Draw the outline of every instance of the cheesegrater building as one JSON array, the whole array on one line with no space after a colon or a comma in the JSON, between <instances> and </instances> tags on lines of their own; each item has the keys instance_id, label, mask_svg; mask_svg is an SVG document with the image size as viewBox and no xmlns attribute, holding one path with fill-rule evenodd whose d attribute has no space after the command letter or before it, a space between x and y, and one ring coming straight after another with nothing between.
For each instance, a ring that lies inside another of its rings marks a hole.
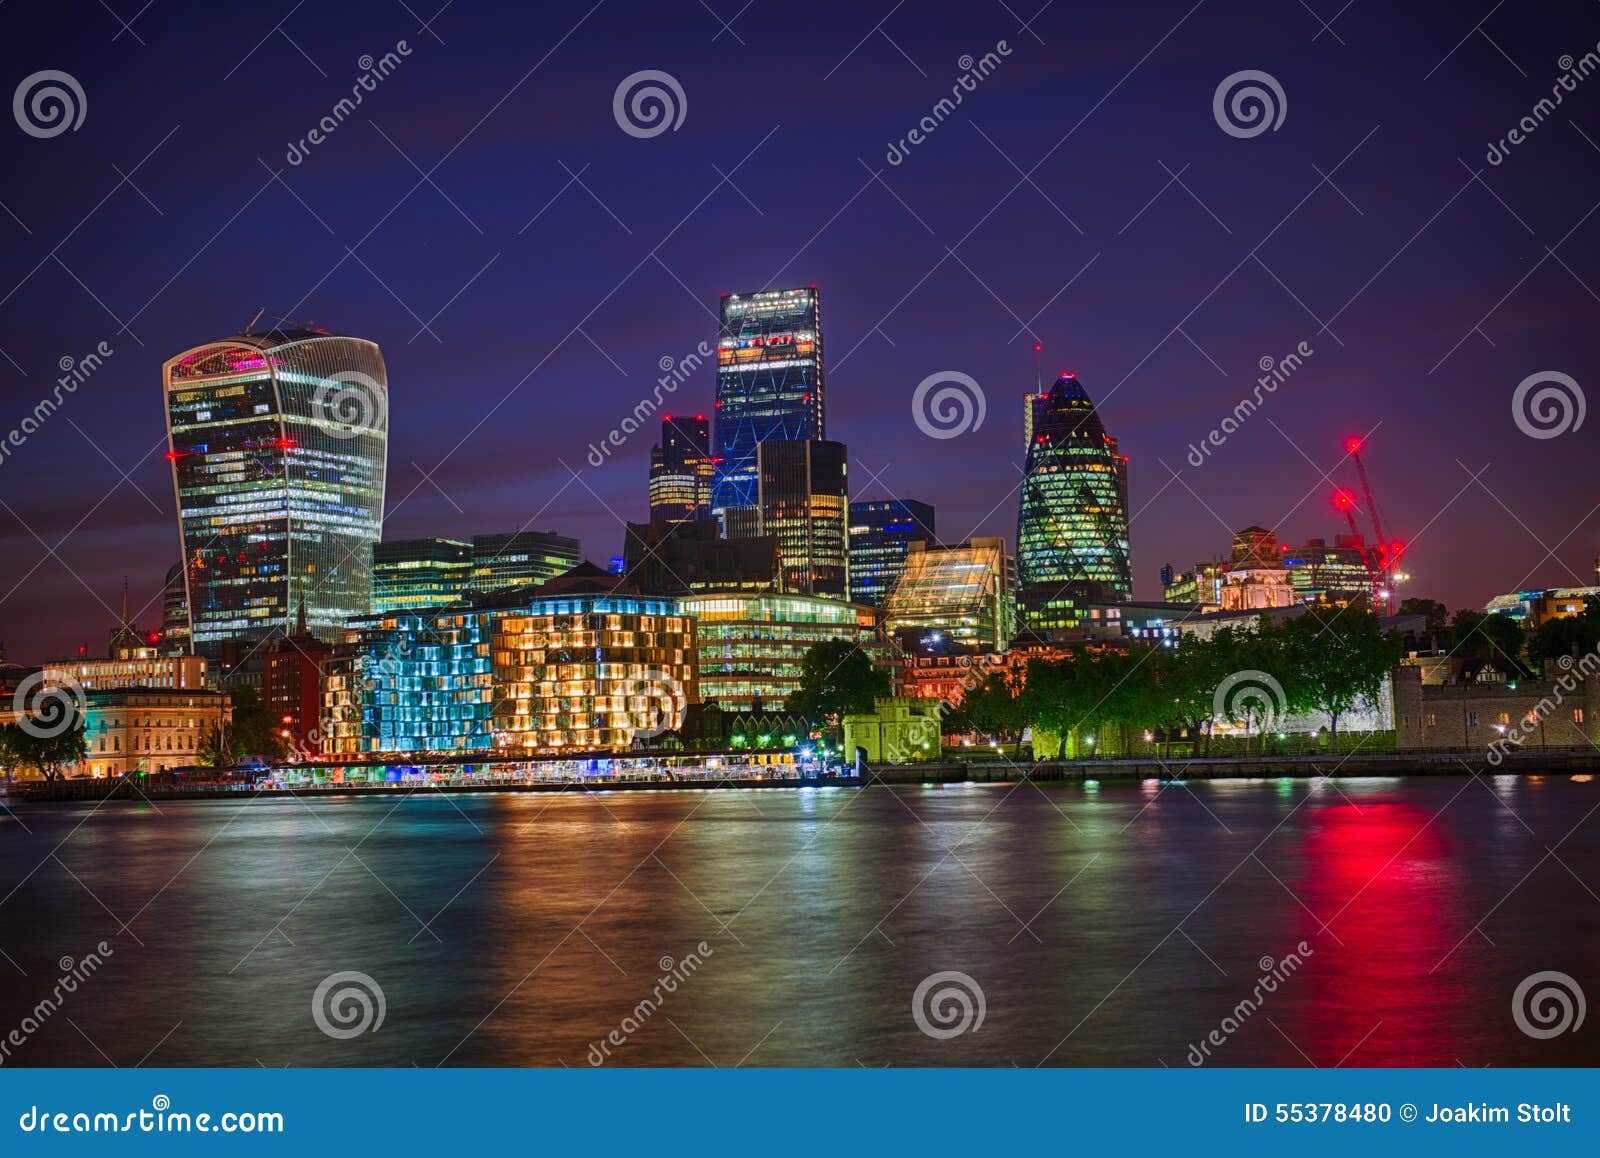
<instances>
[{"instance_id":1,"label":"cheesegrater building","mask_svg":"<svg viewBox=\"0 0 1600 1158\"><path fill-rule=\"evenodd\" d=\"M168 439L179 518L192 647L201 654L215 654L226 640L247 640L288 633L302 605L311 631L328 639L350 618L370 611L372 546L381 536L387 449L387 382L383 355L372 341L289 324L197 346L171 359L162 367Z\"/></svg>"},{"instance_id":2,"label":"cheesegrater building","mask_svg":"<svg viewBox=\"0 0 1600 1158\"><path fill-rule=\"evenodd\" d=\"M763 442L825 439L823 350L818 290L814 287L724 295L721 300L714 447L717 470L711 505L724 524L748 534L759 503L757 448Z\"/></svg>"},{"instance_id":3,"label":"cheesegrater building","mask_svg":"<svg viewBox=\"0 0 1600 1158\"><path fill-rule=\"evenodd\" d=\"M1072 625L1080 617L1076 606L1084 602L1125 602L1131 598L1127 506L1127 458L1119 453L1116 440L1108 434L1090 398L1073 372L1064 372L1048 390L1025 396L1026 467L1019 505L1017 548L1022 626L1037 630Z\"/></svg>"}]
</instances>

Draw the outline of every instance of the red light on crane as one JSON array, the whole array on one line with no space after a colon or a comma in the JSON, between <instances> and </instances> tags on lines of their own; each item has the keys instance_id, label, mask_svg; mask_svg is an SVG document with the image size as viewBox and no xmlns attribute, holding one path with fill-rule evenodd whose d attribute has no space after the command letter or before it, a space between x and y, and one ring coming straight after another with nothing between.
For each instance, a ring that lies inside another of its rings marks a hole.
<instances>
[{"instance_id":1,"label":"red light on crane","mask_svg":"<svg viewBox=\"0 0 1600 1158\"><path fill-rule=\"evenodd\" d=\"M1348 454L1354 454L1359 452L1362 448L1363 443L1361 439L1356 437L1351 437L1346 440L1344 444L1344 448Z\"/></svg>"}]
</instances>

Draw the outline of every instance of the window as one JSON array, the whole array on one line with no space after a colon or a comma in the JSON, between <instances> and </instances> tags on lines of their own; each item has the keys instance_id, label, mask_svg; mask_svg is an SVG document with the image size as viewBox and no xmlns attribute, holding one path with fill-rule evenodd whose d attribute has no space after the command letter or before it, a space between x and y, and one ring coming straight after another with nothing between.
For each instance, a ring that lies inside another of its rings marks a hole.
<instances>
[{"instance_id":1,"label":"window","mask_svg":"<svg viewBox=\"0 0 1600 1158\"><path fill-rule=\"evenodd\" d=\"M1509 725L1509 714L1504 712L1499 714L1498 721L1499 725L1503 727Z\"/></svg>"},{"instance_id":2,"label":"window","mask_svg":"<svg viewBox=\"0 0 1600 1158\"><path fill-rule=\"evenodd\" d=\"M1584 723L1584 710L1581 708L1575 708L1572 712L1573 720L1574 724L1580 726Z\"/></svg>"},{"instance_id":3,"label":"window","mask_svg":"<svg viewBox=\"0 0 1600 1158\"><path fill-rule=\"evenodd\" d=\"M1426 715L1426 726L1431 728L1436 726L1436 714L1431 712Z\"/></svg>"},{"instance_id":4,"label":"window","mask_svg":"<svg viewBox=\"0 0 1600 1158\"><path fill-rule=\"evenodd\" d=\"M1468 727L1478 727L1478 713L1475 711L1468 711L1467 718Z\"/></svg>"}]
</instances>

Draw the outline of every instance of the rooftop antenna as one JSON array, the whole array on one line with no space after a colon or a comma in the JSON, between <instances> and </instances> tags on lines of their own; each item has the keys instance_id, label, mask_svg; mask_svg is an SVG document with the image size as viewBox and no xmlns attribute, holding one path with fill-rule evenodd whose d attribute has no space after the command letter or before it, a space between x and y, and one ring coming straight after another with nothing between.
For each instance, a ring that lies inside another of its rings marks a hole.
<instances>
[{"instance_id":1,"label":"rooftop antenna","mask_svg":"<svg viewBox=\"0 0 1600 1158\"><path fill-rule=\"evenodd\" d=\"M264 307L261 307L241 331L244 334L248 334L253 328L255 324L260 318L264 312Z\"/></svg>"},{"instance_id":2,"label":"rooftop antenna","mask_svg":"<svg viewBox=\"0 0 1600 1158\"><path fill-rule=\"evenodd\" d=\"M129 594L128 577L124 574L123 583L121 621L122 625L129 625Z\"/></svg>"},{"instance_id":3,"label":"rooftop antenna","mask_svg":"<svg viewBox=\"0 0 1600 1158\"><path fill-rule=\"evenodd\" d=\"M1042 393L1042 343L1036 341L1035 345L1036 363L1036 392Z\"/></svg>"}]
</instances>

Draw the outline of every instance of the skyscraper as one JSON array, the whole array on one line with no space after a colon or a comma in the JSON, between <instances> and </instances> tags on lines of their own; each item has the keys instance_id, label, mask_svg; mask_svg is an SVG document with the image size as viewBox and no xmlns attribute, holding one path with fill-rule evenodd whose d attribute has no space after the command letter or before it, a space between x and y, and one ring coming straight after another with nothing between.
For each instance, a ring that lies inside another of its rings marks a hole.
<instances>
[{"instance_id":1,"label":"skyscraper","mask_svg":"<svg viewBox=\"0 0 1600 1158\"><path fill-rule=\"evenodd\" d=\"M668 414L663 417L661 443L652 448L649 481L650 519L656 521L675 522L709 517L711 509L711 490L715 469L711 448L709 419L703 413L690 416Z\"/></svg>"},{"instance_id":2,"label":"skyscraper","mask_svg":"<svg viewBox=\"0 0 1600 1158\"><path fill-rule=\"evenodd\" d=\"M1028 438L1025 475L1019 505L1017 556L1023 626L1034 630L1053 627L1051 606L1069 591L1073 598L1112 603L1131 599L1127 507L1127 458L1121 454L1075 374L1066 371L1046 392L1027 395L1024 426Z\"/></svg>"},{"instance_id":3,"label":"skyscraper","mask_svg":"<svg viewBox=\"0 0 1600 1158\"><path fill-rule=\"evenodd\" d=\"M387 451L387 382L383 355L372 341L286 324L197 346L164 363L163 376L169 446L178 509L193 646L197 652L216 654L224 640L246 640L289 631L297 608L304 604L311 632L327 636L370 608L371 546L381 535Z\"/></svg>"},{"instance_id":4,"label":"skyscraper","mask_svg":"<svg viewBox=\"0 0 1600 1158\"><path fill-rule=\"evenodd\" d=\"M849 551L850 597L853 602L881 607L903 568L909 542L920 540L929 544L936 542L934 508L916 500L892 499L887 500L851 502L849 509Z\"/></svg>"},{"instance_id":5,"label":"skyscraper","mask_svg":"<svg viewBox=\"0 0 1600 1158\"><path fill-rule=\"evenodd\" d=\"M842 443L825 440L767 441L758 446L759 514L762 533L777 540L781 588L786 592L846 598L848 591L848 521L847 450Z\"/></svg>"},{"instance_id":6,"label":"skyscraper","mask_svg":"<svg viewBox=\"0 0 1600 1158\"><path fill-rule=\"evenodd\" d=\"M825 438L824 366L818 290L814 287L724 295L721 302L714 453L718 463L711 507L717 513L758 506L757 447L768 440L797 441Z\"/></svg>"},{"instance_id":7,"label":"skyscraper","mask_svg":"<svg viewBox=\"0 0 1600 1158\"><path fill-rule=\"evenodd\" d=\"M445 606L462 598L471 579L473 563L471 544L444 537L381 541L373 546L372 614L386 615L392 612Z\"/></svg>"}]
</instances>

